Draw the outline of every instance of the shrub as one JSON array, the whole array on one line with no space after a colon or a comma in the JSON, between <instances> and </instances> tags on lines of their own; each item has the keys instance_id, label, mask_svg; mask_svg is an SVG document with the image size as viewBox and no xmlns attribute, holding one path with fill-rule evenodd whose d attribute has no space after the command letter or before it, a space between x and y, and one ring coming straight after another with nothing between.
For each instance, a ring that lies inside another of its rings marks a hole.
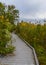
<instances>
[{"instance_id":1,"label":"shrub","mask_svg":"<svg viewBox=\"0 0 46 65\"><path fill-rule=\"evenodd\" d=\"M15 28L14 22L16 18L18 20L19 17L19 11L17 9L16 10L14 5L8 5L8 6L5 6L4 4L1 3L0 1L0 53L2 56L3 54L5 55L9 53L12 53L14 51L15 47L8 42L11 40L11 32L14 31ZM9 43L9 46L8 46L8 43ZM7 7L7 8L6 7ZM6 10L7 9L7 10Z\"/></svg>"}]
</instances>

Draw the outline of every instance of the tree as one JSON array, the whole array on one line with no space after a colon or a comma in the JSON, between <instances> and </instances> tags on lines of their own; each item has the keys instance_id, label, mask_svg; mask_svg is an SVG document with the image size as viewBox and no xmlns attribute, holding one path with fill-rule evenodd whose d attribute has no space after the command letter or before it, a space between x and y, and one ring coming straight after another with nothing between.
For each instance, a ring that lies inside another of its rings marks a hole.
<instances>
[{"instance_id":1,"label":"tree","mask_svg":"<svg viewBox=\"0 0 46 65\"><path fill-rule=\"evenodd\" d=\"M15 6L11 5L5 6L5 4L2 4L0 1L0 53L1 55L5 55L9 53L12 53L13 52L15 47L13 46L11 46L13 45L8 42L11 40L11 32L10 32L12 29L14 25L14 20L19 18L19 11L15 9Z\"/></svg>"},{"instance_id":2,"label":"tree","mask_svg":"<svg viewBox=\"0 0 46 65\"><path fill-rule=\"evenodd\" d=\"M8 5L8 9L7 12L8 16L6 17L8 17L10 22L13 23L14 23L15 20L18 20L19 16L19 12L17 9L16 10L14 5L9 6L11 5Z\"/></svg>"}]
</instances>

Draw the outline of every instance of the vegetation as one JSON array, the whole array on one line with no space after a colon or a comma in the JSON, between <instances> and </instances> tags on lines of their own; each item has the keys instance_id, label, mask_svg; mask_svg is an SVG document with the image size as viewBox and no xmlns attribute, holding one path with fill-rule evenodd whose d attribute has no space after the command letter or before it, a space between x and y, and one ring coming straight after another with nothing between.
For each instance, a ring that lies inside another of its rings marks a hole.
<instances>
[{"instance_id":1,"label":"vegetation","mask_svg":"<svg viewBox=\"0 0 46 65\"><path fill-rule=\"evenodd\" d=\"M37 55L37 56L39 60L40 65L46 65L46 23L43 25L42 26L39 22L39 24L34 24L21 21L23 22L19 23L18 23L16 31L17 35L18 34L31 45L35 48Z\"/></svg>"},{"instance_id":2,"label":"vegetation","mask_svg":"<svg viewBox=\"0 0 46 65\"><path fill-rule=\"evenodd\" d=\"M17 24L17 26L15 26L14 21L17 21L19 17L19 11L17 10L16 9L14 5L11 5L5 6L5 4L0 3L0 54L2 55L6 55L13 52L15 48L16 47L12 46L12 44L8 42L11 40L11 33L14 29L16 33L18 34L31 45L35 48L37 55L37 56L39 60L40 65L46 65L46 20L45 23L44 25L41 25L40 23L38 24L34 24L25 22L21 21L23 22ZM15 29L16 29L17 30L15 30Z\"/></svg>"},{"instance_id":3,"label":"vegetation","mask_svg":"<svg viewBox=\"0 0 46 65\"><path fill-rule=\"evenodd\" d=\"M11 33L14 29L15 25L14 26L14 21L18 19L19 15L19 11L15 9L15 7L16 6L12 5L5 6L5 4L2 4L0 1L0 53L1 55L5 55L9 53L12 53L14 51L15 47L11 45L13 44L9 43L9 42L11 39Z\"/></svg>"}]
</instances>

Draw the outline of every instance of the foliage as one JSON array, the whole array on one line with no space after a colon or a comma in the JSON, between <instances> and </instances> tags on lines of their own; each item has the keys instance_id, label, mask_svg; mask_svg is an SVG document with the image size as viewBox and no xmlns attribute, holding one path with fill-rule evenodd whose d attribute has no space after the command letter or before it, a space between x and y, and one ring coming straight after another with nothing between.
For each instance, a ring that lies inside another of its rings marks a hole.
<instances>
[{"instance_id":1,"label":"foliage","mask_svg":"<svg viewBox=\"0 0 46 65\"><path fill-rule=\"evenodd\" d=\"M18 19L19 15L19 11L17 10L16 9L14 5L10 5L6 6L4 3L3 5L0 1L0 53L1 55L5 55L9 53L12 53L14 51L15 47L10 44L9 42L11 39L11 33L14 29L15 27L14 23L15 19ZM8 43L9 43L9 44L8 45Z\"/></svg>"},{"instance_id":2,"label":"foliage","mask_svg":"<svg viewBox=\"0 0 46 65\"><path fill-rule=\"evenodd\" d=\"M24 22L22 22L18 24L17 27L17 32L16 30L17 34L18 34L24 39L31 45L35 48L39 61L40 65L46 65L46 24L40 25L42 24L35 24ZM19 25L19 26L18 27L18 25Z\"/></svg>"}]
</instances>

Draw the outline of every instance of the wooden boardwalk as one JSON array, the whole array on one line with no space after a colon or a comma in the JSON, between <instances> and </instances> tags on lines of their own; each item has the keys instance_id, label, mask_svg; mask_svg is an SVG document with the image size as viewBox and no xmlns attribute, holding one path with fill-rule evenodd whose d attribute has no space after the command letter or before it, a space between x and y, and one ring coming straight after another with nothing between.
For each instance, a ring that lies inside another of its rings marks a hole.
<instances>
[{"instance_id":1,"label":"wooden boardwalk","mask_svg":"<svg viewBox=\"0 0 46 65\"><path fill-rule=\"evenodd\" d=\"M3 65L3 64L6 65L35 65L34 57L32 51L33 50L29 48L17 35L13 34L12 35L12 43L15 47L16 45L16 51L14 51L14 54L16 55L12 56L6 56L1 58L0 56L0 63Z\"/></svg>"}]
</instances>

